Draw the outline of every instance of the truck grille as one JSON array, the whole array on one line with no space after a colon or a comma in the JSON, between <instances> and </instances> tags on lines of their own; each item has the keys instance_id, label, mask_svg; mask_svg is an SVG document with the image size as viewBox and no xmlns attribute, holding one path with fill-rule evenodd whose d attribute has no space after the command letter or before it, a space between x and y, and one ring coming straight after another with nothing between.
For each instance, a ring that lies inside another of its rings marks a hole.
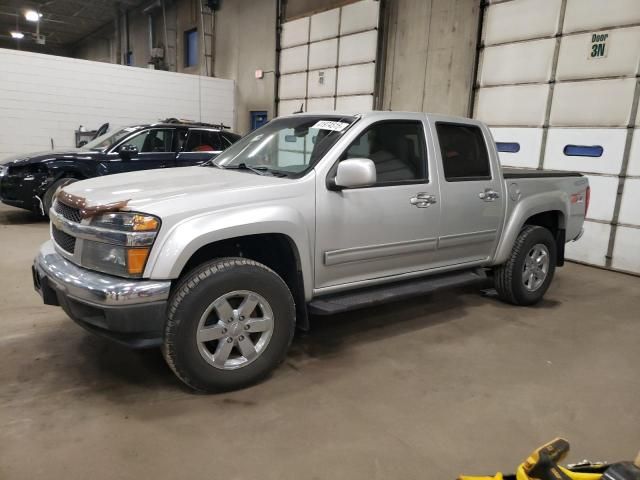
<instances>
[{"instance_id":1,"label":"truck grille","mask_svg":"<svg viewBox=\"0 0 640 480\"><path fill-rule=\"evenodd\" d=\"M54 240L57 245L68 253L73 254L75 249L76 238L59 229L54 225L52 225L52 236Z\"/></svg>"},{"instance_id":2,"label":"truck grille","mask_svg":"<svg viewBox=\"0 0 640 480\"><path fill-rule=\"evenodd\" d=\"M55 201L54 210L68 220L76 223L80 223L82 219L80 209L74 208L67 205L59 201Z\"/></svg>"}]
</instances>

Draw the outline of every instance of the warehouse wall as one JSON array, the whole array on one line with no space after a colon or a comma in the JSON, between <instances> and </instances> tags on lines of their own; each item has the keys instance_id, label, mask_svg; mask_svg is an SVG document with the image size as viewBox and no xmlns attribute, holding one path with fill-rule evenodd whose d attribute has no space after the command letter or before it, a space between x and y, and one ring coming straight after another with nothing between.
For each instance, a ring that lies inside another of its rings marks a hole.
<instances>
[{"instance_id":1,"label":"warehouse wall","mask_svg":"<svg viewBox=\"0 0 640 480\"><path fill-rule=\"evenodd\" d=\"M93 130L108 121L112 127L145 122L153 122L169 117L175 117L230 124L234 122L234 81L143 69L135 69L117 65L4 49L0 50L0 158L19 153L50 150L52 141L56 149L72 147L75 140L74 131L81 125Z\"/></svg>"},{"instance_id":2,"label":"warehouse wall","mask_svg":"<svg viewBox=\"0 0 640 480\"><path fill-rule=\"evenodd\" d=\"M567 244L567 258L630 272L640 273L640 210L636 207L640 201L640 120L638 113L640 54L640 3L636 0L610 0L605 3L595 0L510 0L501 2L494 1L486 8L476 102L475 116L490 124L496 141L512 143L514 152L500 154L501 161L507 165L524 167L580 171L588 175L592 190L584 237L579 242Z\"/></svg>"},{"instance_id":3,"label":"warehouse wall","mask_svg":"<svg viewBox=\"0 0 640 480\"><path fill-rule=\"evenodd\" d=\"M403 110L462 115L469 115L475 61L480 9L478 0L390 0L386 6L386 53L384 75L384 87L381 108L387 110Z\"/></svg>"}]
</instances>

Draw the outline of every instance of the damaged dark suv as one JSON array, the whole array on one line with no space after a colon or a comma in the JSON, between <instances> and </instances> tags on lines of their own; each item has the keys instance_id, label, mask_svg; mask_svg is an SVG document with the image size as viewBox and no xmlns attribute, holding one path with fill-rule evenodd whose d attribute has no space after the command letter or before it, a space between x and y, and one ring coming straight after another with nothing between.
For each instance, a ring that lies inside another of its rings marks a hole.
<instances>
[{"instance_id":1,"label":"damaged dark suv","mask_svg":"<svg viewBox=\"0 0 640 480\"><path fill-rule=\"evenodd\" d=\"M165 123L138 125L115 130L99 137L80 148L69 151L36 153L7 159L0 163L0 200L7 205L26 209L43 216L48 214L55 191L60 187L76 181L104 175L150 169L199 165L211 159L238 140L240 136L227 131L224 125L171 121Z\"/></svg>"}]
</instances>

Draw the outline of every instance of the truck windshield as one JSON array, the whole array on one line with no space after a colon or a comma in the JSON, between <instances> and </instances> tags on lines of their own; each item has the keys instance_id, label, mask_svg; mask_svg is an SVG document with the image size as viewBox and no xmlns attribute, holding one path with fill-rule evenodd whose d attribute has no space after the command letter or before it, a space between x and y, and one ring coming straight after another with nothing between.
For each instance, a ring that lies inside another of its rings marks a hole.
<instances>
[{"instance_id":1,"label":"truck windshield","mask_svg":"<svg viewBox=\"0 0 640 480\"><path fill-rule=\"evenodd\" d=\"M126 136L129 135L139 129L141 127L128 127L126 128L118 129L100 136L84 145L80 150L89 151L104 151L117 143Z\"/></svg>"},{"instance_id":2,"label":"truck windshield","mask_svg":"<svg viewBox=\"0 0 640 480\"><path fill-rule=\"evenodd\" d=\"M235 168L260 173L292 177L303 176L325 154L356 120L353 116L302 115L276 119L246 136L223 152L211 164L221 168Z\"/></svg>"}]
</instances>

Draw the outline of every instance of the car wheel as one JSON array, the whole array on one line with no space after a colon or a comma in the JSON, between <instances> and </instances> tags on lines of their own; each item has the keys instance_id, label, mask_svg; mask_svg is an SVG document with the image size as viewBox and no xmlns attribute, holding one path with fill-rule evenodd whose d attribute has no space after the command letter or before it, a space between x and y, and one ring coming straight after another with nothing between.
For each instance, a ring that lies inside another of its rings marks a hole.
<instances>
[{"instance_id":1,"label":"car wheel","mask_svg":"<svg viewBox=\"0 0 640 480\"><path fill-rule=\"evenodd\" d=\"M494 269L494 275L495 287L501 299L515 305L531 305L541 301L554 276L557 254L557 248L553 235L548 229L539 226L527 225L522 230L516 240L510 257L507 262Z\"/></svg>"},{"instance_id":2,"label":"car wheel","mask_svg":"<svg viewBox=\"0 0 640 480\"><path fill-rule=\"evenodd\" d=\"M57 190L57 189L78 181L77 179L73 178L62 178L53 183L46 191L42 199L42 205L44 212L44 216L48 216L48 213L52 206L53 202L53 196Z\"/></svg>"},{"instance_id":3,"label":"car wheel","mask_svg":"<svg viewBox=\"0 0 640 480\"><path fill-rule=\"evenodd\" d=\"M255 383L264 378L284 359L292 339L295 327L295 312L294 303L290 290L280 276L266 266L252 260L241 258L222 258L203 265L186 275L176 287L169 302L163 349L165 359L174 372L185 384L198 391L217 392L239 389Z\"/></svg>"}]
</instances>

